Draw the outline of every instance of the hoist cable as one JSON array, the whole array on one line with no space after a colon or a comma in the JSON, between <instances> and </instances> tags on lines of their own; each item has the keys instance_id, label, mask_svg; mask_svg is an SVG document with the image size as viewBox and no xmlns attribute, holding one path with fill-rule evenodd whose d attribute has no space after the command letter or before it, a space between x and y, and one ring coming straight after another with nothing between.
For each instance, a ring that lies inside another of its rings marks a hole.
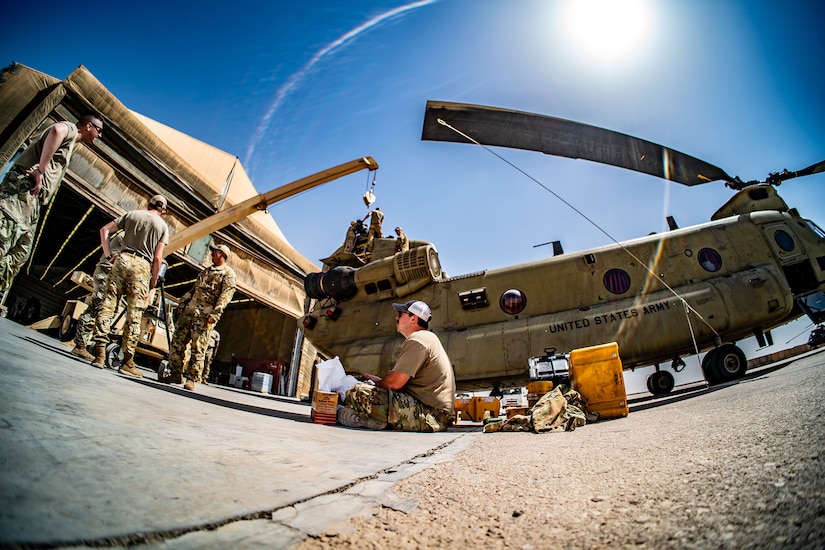
<instances>
[{"instance_id":1,"label":"hoist cable","mask_svg":"<svg viewBox=\"0 0 825 550\"><path fill-rule=\"evenodd\" d=\"M638 263L645 268L648 273L676 297L684 306L692 336L693 332L688 313L692 312L718 337L720 336L711 325L680 295L662 279L653 272L647 264L634 255L631 251L585 214L547 186L510 161L483 144L439 118L437 122L455 132L471 142L477 145L507 164L551 194L597 229ZM699 351L694 338L694 347L697 355Z\"/></svg>"}]
</instances>

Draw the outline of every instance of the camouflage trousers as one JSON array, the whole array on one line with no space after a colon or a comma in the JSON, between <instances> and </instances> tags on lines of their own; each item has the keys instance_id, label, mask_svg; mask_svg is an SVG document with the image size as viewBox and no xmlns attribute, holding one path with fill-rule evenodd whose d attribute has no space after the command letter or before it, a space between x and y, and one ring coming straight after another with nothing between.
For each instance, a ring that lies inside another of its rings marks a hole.
<instances>
[{"instance_id":1,"label":"camouflage trousers","mask_svg":"<svg viewBox=\"0 0 825 550\"><path fill-rule=\"evenodd\" d=\"M15 167L6 174L0 186L0 294L11 286L11 282L28 259L31 253L34 234L39 219L40 209L40 201L29 192L32 182L30 176L20 169Z\"/></svg>"},{"instance_id":2,"label":"camouflage trousers","mask_svg":"<svg viewBox=\"0 0 825 550\"><path fill-rule=\"evenodd\" d=\"M125 297L126 311L121 344L121 348L124 354L134 354L140 334L142 315L148 304L149 286L151 278L151 265L145 260L131 254L122 253L116 258L105 284L103 298L95 325L94 341L98 344L109 344L109 335L111 331L114 314L121 297Z\"/></svg>"},{"instance_id":3,"label":"camouflage trousers","mask_svg":"<svg viewBox=\"0 0 825 550\"><path fill-rule=\"evenodd\" d=\"M433 433L446 431L453 422L453 415L445 411L437 411L425 405L407 393L394 391L367 384L358 384L347 391L344 401L345 406L352 408L358 415L371 418L380 421L386 421L393 430Z\"/></svg>"},{"instance_id":4,"label":"camouflage trousers","mask_svg":"<svg viewBox=\"0 0 825 550\"><path fill-rule=\"evenodd\" d=\"M366 257L369 261L374 247L376 237L377 239L382 237L380 230L375 230L371 226L368 232L365 251Z\"/></svg>"},{"instance_id":5,"label":"camouflage trousers","mask_svg":"<svg viewBox=\"0 0 825 550\"><path fill-rule=\"evenodd\" d=\"M169 365L171 373L182 373L188 378L195 381L202 381L201 375L204 368L204 361L210 333L214 325L207 322L208 317L193 315L189 313L183 313L178 317L175 327L175 331L170 348ZM188 362L184 365L187 344L190 344L190 356Z\"/></svg>"},{"instance_id":6,"label":"camouflage trousers","mask_svg":"<svg viewBox=\"0 0 825 550\"><path fill-rule=\"evenodd\" d=\"M211 365L213 361L214 357L214 348L210 347L207 347L203 364L203 368L201 374L200 382L205 383L208 381L208 378L211 371Z\"/></svg>"},{"instance_id":7,"label":"camouflage trousers","mask_svg":"<svg viewBox=\"0 0 825 550\"><path fill-rule=\"evenodd\" d=\"M103 301L106 280L108 275L112 268L112 264L108 262L100 262L96 266L93 276L93 291L89 298L87 309L78 317L76 333L74 340L75 345L82 349L86 348L94 334L96 319Z\"/></svg>"}]
</instances>

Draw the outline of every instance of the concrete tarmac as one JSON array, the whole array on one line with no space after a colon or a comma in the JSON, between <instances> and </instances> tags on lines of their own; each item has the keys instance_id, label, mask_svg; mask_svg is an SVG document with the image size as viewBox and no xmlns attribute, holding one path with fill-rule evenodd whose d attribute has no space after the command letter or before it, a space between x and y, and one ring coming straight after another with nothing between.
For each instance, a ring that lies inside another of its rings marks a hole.
<instances>
[{"instance_id":1,"label":"concrete tarmac","mask_svg":"<svg viewBox=\"0 0 825 550\"><path fill-rule=\"evenodd\" d=\"M297 400L223 387L198 385L194 394L177 385L159 384L153 371L145 370L141 380L93 367L70 354L70 348L53 338L0 318L0 547L50 548L124 546L151 548L286 548L340 520L364 513L379 505L402 510L415 504L394 500L387 492L395 483L466 448L481 428L459 426L441 434L377 432L311 423L309 404Z\"/></svg>"}]
</instances>

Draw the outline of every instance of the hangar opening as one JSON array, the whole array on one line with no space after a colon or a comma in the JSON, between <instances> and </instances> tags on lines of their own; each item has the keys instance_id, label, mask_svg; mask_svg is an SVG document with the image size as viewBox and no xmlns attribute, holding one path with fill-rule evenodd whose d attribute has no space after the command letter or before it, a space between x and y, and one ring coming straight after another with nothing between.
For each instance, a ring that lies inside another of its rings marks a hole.
<instances>
[{"instance_id":1,"label":"hangar opening","mask_svg":"<svg viewBox=\"0 0 825 550\"><path fill-rule=\"evenodd\" d=\"M2 300L8 318L27 325L61 314L66 301L79 299L87 292L71 280L73 271L93 272L99 255L99 228L127 211L146 208L147 199L158 192L169 198L168 212L163 216L171 235L258 194L238 158L132 111L117 100L83 65L62 81L16 63L0 71L0 167L4 173L24 147L50 125L61 120L74 124L90 108L104 117L104 135L93 145L78 144L63 180L50 204L42 210L31 256ZM271 216L264 210L225 227L220 227L169 255L164 291L173 300L187 292L208 258L208 245L214 241L230 246L232 253L228 263L238 275L235 296L216 327L222 338L211 372L216 377L233 373L239 364L246 376L258 371L274 374L273 394L307 396L315 351L312 344L302 338L295 321L302 316L304 300L303 275L319 269L291 247Z\"/></svg>"}]
</instances>

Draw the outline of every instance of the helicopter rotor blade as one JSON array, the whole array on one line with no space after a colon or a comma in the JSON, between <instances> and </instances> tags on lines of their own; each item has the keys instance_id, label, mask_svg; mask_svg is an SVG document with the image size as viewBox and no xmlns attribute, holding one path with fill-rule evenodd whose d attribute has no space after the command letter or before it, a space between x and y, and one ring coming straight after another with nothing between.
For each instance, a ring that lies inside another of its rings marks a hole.
<instances>
[{"instance_id":1,"label":"helicopter rotor blade","mask_svg":"<svg viewBox=\"0 0 825 550\"><path fill-rule=\"evenodd\" d=\"M690 186L720 180L731 182L736 180L720 168L675 150L625 134L573 121L547 116L492 107L430 100L427 104L422 135L423 140L467 143L467 139L439 122L439 118L484 145L508 147L542 152L546 154L593 161L632 170Z\"/></svg>"},{"instance_id":2,"label":"helicopter rotor blade","mask_svg":"<svg viewBox=\"0 0 825 550\"><path fill-rule=\"evenodd\" d=\"M783 172L770 174L767 179L767 183L774 185L779 185L784 181L798 177L810 175L825 171L825 159L801 170L793 172L784 169Z\"/></svg>"}]
</instances>

